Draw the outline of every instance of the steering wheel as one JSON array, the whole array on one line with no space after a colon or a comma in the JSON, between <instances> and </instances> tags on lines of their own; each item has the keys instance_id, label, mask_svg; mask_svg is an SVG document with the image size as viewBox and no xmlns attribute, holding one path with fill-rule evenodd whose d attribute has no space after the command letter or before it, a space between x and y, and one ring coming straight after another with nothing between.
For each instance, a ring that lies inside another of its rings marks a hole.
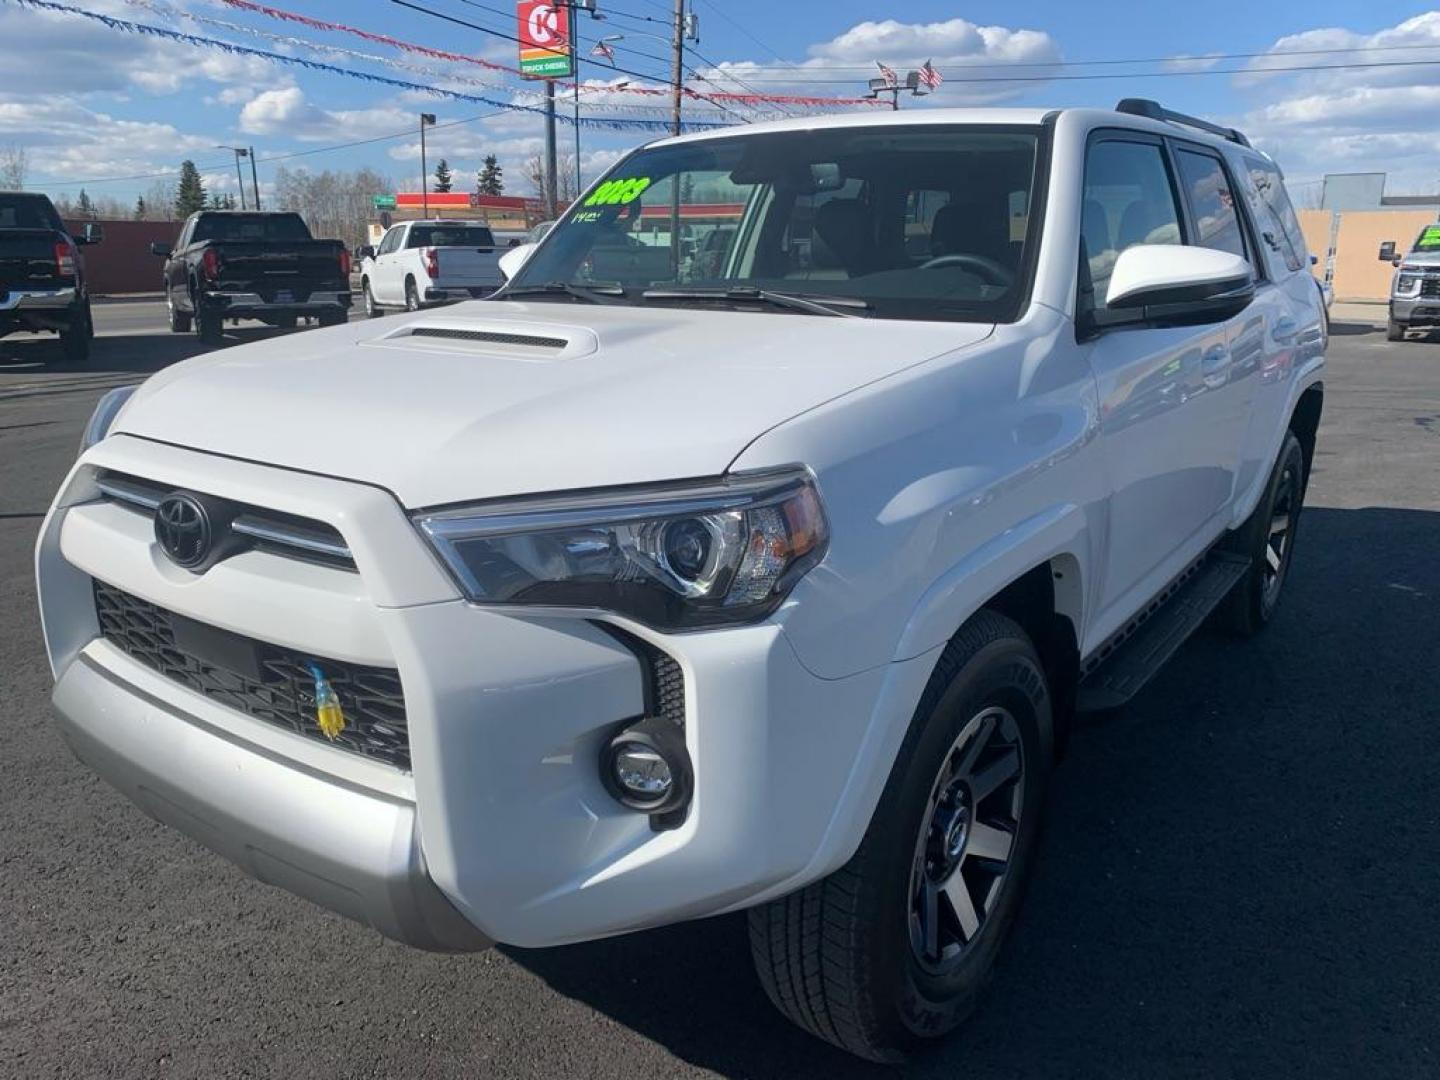
<instances>
[{"instance_id":1,"label":"steering wheel","mask_svg":"<svg viewBox=\"0 0 1440 1080\"><path fill-rule=\"evenodd\" d=\"M958 253L934 257L921 265L919 269L928 270L952 266L962 266L976 271L991 284L1002 286L1008 286L1014 283L1014 274L1010 269L993 259L978 254Z\"/></svg>"}]
</instances>

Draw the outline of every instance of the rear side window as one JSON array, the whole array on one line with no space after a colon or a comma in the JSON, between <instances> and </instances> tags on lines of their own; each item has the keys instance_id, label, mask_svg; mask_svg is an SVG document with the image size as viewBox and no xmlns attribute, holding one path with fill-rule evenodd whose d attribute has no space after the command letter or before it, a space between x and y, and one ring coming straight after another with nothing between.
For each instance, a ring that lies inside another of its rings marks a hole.
<instances>
[{"instance_id":1,"label":"rear side window","mask_svg":"<svg viewBox=\"0 0 1440 1080\"><path fill-rule=\"evenodd\" d=\"M1093 290L1095 307L1102 308L1116 259L1123 250L1137 244L1181 244L1180 214L1162 148L1158 143L1104 140L1091 143L1087 151L1082 209L1082 256Z\"/></svg>"},{"instance_id":2,"label":"rear side window","mask_svg":"<svg viewBox=\"0 0 1440 1080\"><path fill-rule=\"evenodd\" d=\"M0 228L15 229L45 229L62 230L62 224L48 199L27 195L0 195Z\"/></svg>"},{"instance_id":3,"label":"rear side window","mask_svg":"<svg viewBox=\"0 0 1440 1080\"><path fill-rule=\"evenodd\" d=\"M1245 164L1264 208L1264 223L1260 228L1262 239L1282 254L1287 268L1293 271L1302 268L1307 251L1305 240L1295 211L1286 191L1282 177L1277 167L1270 163L1247 157Z\"/></svg>"},{"instance_id":4,"label":"rear side window","mask_svg":"<svg viewBox=\"0 0 1440 1080\"><path fill-rule=\"evenodd\" d=\"M1191 208L1196 234L1190 242L1195 245L1233 253L1242 257L1247 257L1235 196L1219 160L1211 155L1180 148L1176 155L1183 185Z\"/></svg>"}]
</instances>

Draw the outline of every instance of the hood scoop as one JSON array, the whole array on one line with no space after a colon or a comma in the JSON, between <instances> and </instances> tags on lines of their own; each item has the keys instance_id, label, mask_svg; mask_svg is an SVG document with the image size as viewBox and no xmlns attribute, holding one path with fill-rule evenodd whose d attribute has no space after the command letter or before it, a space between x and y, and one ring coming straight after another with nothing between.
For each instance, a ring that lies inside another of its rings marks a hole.
<instances>
[{"instance_id":1,"label":"hood scoop","mask_svg":"<svg viewBox=\"0 0 1440 1080\"><path fill-rule=\"evenodd\" d=\"M438 352L484 355L539 362L570 360L593 353L599 348L595 333L587 328L546 323L539 325L518 320L431 318L403 326L363 344L382 347L431 350Z\"/></svg>"}]
</instances>

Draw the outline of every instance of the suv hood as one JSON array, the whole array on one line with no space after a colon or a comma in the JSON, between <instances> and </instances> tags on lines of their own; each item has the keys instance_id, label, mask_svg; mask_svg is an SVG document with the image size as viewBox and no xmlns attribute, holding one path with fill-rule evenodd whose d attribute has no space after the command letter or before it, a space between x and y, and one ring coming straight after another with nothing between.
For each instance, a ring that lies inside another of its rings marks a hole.
<instances>
[{"instance_id":1,"label":"suv hood","mask_svg":"<svg viewBox=\"0 0 1440 1080\"><path fill-rule=\"evenodd\" d=\"M803 411L892 373L986 339L994 325L827 317L788 313L716 311L679 307L583 306L564 303L473 302L444 310L288 335L225 350L179 364L152 377L127 405L112 430L184 447L384 486L411 508L518 494L719 475L753 438Z\"/></svg>"}]
</instances>

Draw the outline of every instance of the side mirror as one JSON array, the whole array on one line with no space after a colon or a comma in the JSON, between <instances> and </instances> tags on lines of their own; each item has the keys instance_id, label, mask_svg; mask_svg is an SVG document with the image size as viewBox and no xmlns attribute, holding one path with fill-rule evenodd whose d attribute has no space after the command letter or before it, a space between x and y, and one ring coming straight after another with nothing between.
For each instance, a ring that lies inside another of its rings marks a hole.
<instances>
[{"instance_id":1,"label":"side mirror","mask_svg":"<svg viewBox=\"0 0 1440 1080\"><path fill-rule=\"evenodd\" d=\"M1396 258L1396 241L1386 241L1381 243L1378 256L1379 261L1394 261Z\"/></svg>"},{"instance_id":2,"label":"side mirror","mask_svg":"<svg viewBox=\"0 0 1440 1080\"><path fill-rule=\"evenodd\" d=\"M375 254L375 250L373 246L369 245L363 245L356 250L357 259L362 260L366 258L373 258Z\"/></svg>"},{"instance_id":3,"label":"side mirror","mask_svg":"<svg viewBox=\"0 0 1440 1080\"><path fill-rule=\"evenodd\" d=\"M149 250L152 255L164 258L168 258L171 254L171 249L168 245L158 242L152 242L149 246Z\"/></svg>"},{"instance_id":4,"label":"side mirror","mask_svg":"<svg viewBox=\"0 0 1440 1080\"><path fill-rule=\"evenodd\" d=\"M519 271L537 248L539 244L529 243L520 245L508 249L500 258L498 264L501 271L507 280L512 279Z\"/></svg>"},{"instance_id":5,"label":"side mirror","mask_svg":"<svg viewBox=\"0 0 1440 1080\"><path fill-rule=\"evenodd\" d=\"M1105 300L1109 311L1133 316L1119 321L1163 321L1175 323L1204 323L1221 321L1241 312L1255 297L1251 265L1240 255L1201 247L1141 244L1124 249L1115 262Z\"/></svg>"},{"instance_id":6,"label":"side mirror","mask_svg":"<svg viewBox=\"0 0 1440 1080\"><path fill-rule=\"evenodd\" d=\"M77 245L91 245L99 243L103 240L103 227L97 222L85 222L81 235L73 238Z\"/></svg>"}]
</instances>

